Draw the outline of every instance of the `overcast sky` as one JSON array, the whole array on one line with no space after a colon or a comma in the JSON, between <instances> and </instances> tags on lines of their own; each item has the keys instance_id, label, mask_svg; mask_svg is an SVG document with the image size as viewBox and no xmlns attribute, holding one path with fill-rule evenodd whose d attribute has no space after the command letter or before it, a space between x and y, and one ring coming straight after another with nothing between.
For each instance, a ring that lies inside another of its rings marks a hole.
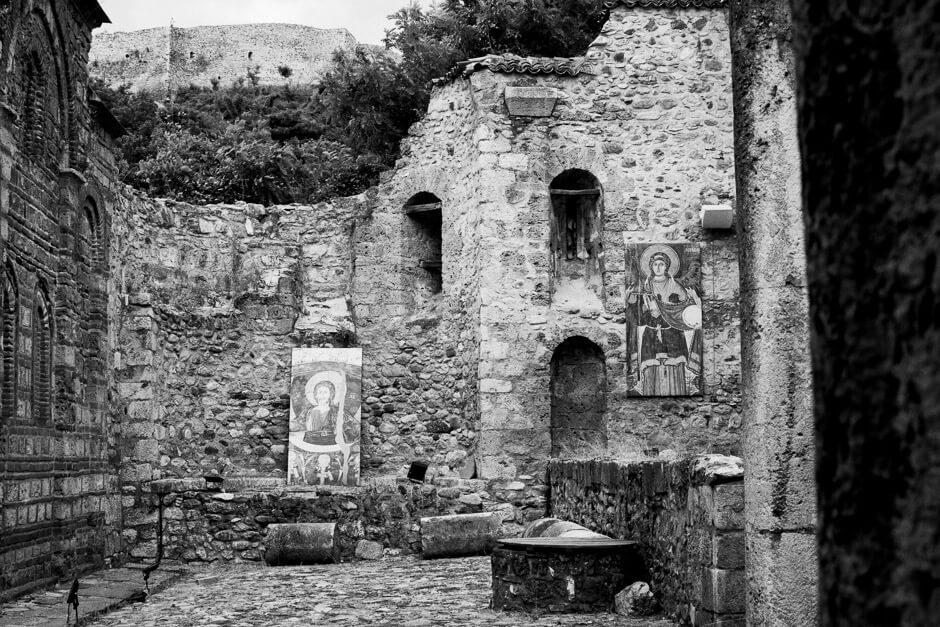
<instances>
[{"instance_id":1,"label":"overcast sky","mask_svg":"<svg viewBox=\"0 0 940 627\"><path fill-rule=\"evenodd\" d=\"M360 43L382 43L385 28L391 27L386 17L407 4L410 0L158 0L97 0L113 22L103 26L101 30L116 31L128 31L168 25L171 19L177 27L251 23L290 23L323 28L347 28ZM428 7L430 0L423 0L419 3Z\"/></svg>"}]
</instances>

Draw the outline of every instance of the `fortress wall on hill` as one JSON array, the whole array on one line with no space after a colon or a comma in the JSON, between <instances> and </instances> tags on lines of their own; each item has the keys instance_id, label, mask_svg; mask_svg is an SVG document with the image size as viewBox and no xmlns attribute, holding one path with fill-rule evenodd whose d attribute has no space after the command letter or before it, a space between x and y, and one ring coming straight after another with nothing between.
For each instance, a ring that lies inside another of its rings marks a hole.
<instances>
[{"instance_id":1,"label":"fortress wall on hill","mask_svg":"<svg viewBox=\"0 0 940 627\"><path fill-rule=\"evenodd\" d=\"M354 38L346 29L322 29L292 24L252 24L246 25L156 28L125 33L99 33L95 36L90 56L91 72L113 86L129 82L133 91L146 90L163 93L193 84L209 88L214 80L226 87L241 78L247 79L250 71L257 74L260 84L305 84L318 82L330 65L335 49L351 49L357 44ZM279 73L279 66L291 68L291 75L286 78Z\"/></svg>"}]
</instances>

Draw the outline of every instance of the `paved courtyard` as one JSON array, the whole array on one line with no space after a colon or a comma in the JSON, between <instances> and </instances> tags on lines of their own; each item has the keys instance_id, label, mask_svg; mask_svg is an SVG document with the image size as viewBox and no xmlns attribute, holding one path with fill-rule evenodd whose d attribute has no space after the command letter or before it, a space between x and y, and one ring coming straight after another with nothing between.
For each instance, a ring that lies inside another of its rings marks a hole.
<instances>
[{"instance_id":1,"label":"paved courtyard","mask_svg":"<svg viewBox=\"0 0 940 627\"><path fill-rule=\"evenodd\" d=\"M392 625L402 627L468 625L515 627L525 625L617 625L629 627L670 627L668 621L632 620L612 614L578 615L533 615L497 612L487 608L490 598L490 561L488 557L430 560L407 556L376 561L301 567L228 567L194 572L166 590L151 596L149 602L127 605L89 623L97 627L142 627L223 625L227 626L330 625Z\"/></svg>"}]
</instances>

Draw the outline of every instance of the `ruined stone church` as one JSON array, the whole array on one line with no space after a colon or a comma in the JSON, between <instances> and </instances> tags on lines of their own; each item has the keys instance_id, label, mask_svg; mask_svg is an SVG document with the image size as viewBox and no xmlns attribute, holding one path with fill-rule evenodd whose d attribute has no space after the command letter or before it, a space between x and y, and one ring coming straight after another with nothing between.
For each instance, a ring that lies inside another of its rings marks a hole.
<instances>
[{"instance_id":1,"label":"ruined stone church","mask_svg":"<svg viewBox=\"0 0 940 627\"><path fill-rule=\"evenodd\" d=\"M789 13L755 17L745 5L730 19L726 0L612 0L609 20L582 58L552 59L493 56L469 60L436 85L426 115L408 132L397 165L366 193L313 206L195 205L146 197L119 182L113 152L120 125L87 87L91 31L108 20L95 0L8 0L0 3L0 310L2 409L0 421L0 600L103 565L156 557L159 534L168 557L193 562L261 560L267 525L276 522L338 522L345 556L362 537L406 553L416 548L418 516L496 511L506 536L553 511L617 536L639 535L666 608L695 625L742 618L759 622L785 611L797 623L816 614L814 441L806 287ZM291 483L292 352L300 348L362 349L357 441L342 454L356 469L344 486ZM704 479L690 460L703 452L743 456L747 473ZM633 465L601 460L618 456L640 461ZM221 479L224 493L206 486Z\"/></svg>"}]
</instances>

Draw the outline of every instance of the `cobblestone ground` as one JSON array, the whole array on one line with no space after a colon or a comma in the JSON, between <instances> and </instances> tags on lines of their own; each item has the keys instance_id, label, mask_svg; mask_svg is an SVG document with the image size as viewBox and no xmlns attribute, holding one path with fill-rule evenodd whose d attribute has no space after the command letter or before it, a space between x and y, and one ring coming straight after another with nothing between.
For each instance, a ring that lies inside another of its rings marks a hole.
<instances>
[{"instance_id":1,"label":"cobblestone ground","mask_svg":"<svg viewBox=\"0 0 940 627\"><path fill-rule=\"evenodd\" d=\"M670 622L628 619L612 614L574 615L534 615L499 612L488 609L490 597L490 560L486 557L427 561L404 557L378 561L316 566L267 568L257 567L226 568L198 572L168 589L151 597L147 603L126 606L89 623L97 627L139 627L223 625L232 627L294 625L392 625L402 627L469 625L513 627L528 625L618 625L628 627L671 627Z\"/></svg>"}]
</instances>

